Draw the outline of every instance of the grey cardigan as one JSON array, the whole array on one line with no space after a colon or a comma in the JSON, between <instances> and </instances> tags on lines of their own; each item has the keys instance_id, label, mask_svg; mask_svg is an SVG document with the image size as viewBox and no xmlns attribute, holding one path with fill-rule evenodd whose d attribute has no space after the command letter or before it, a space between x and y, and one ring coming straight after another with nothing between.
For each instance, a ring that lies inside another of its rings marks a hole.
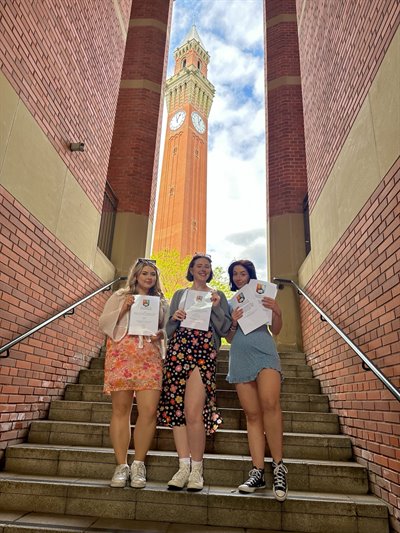
<instances>
[{"instance_id":1,"label":"grey cardigan","mask_svg":"<svg viewBox=\"0 0 400 533\"><path fill-rule=\"evenodd\" d=\"M225 294L221 291L217 290L220 297L220 305L212 307L210 320L213 331L213 343L216 350L220 349L221 341L221 337L226 336L231 325L231 319L229 311L229 306ZM169 315L169 319L166 325L166 329L168 340L172 337L175 331L180 325L180 321L174 321L172 317L178 308L183 294L186 289L179 289L174 294L170 304Z\"/></svg>"}]
</instances>

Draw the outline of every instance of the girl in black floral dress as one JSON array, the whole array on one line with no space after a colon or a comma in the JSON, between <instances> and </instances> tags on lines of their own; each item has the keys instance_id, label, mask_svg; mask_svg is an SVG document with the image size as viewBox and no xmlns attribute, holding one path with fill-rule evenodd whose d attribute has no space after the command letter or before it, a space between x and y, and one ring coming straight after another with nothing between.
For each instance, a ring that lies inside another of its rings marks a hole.
<instances>
[{"instance_id":1,"label":"girl in black floral dress","mask_svg":"<svg viewBox=\"0 0 400 533\"><path fill-rule=\"evenodd\" d=\"M203 489L203 459L206 435L213 433L222 421L216 407L216 358L220 345L220 339L227 334L231 323L228 304L225 296L222 292L211 289L207 284L212 278L211 258L204 254L195 254L188 267L187 279L194 282L190 289L211 293L212 307L208 331L180 327L180 323L186 318L184 304L188 289L180 289L173 296L170 307L170 317L166 327L169 342L164 366L162 390L159 407L158 424L173 428L174 439L179 459L179 469L168 483L168 488L172 490L181 490L186 484L189 491L197 491Z\"/></svg>"}]
</instances>

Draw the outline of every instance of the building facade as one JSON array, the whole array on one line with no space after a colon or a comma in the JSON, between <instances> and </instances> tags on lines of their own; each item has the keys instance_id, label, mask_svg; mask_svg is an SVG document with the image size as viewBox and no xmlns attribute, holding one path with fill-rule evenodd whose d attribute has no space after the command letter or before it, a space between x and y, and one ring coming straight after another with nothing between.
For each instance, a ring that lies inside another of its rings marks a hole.
<instances>
[{"instance_id":1,"label":"building facade","mask_svg":"<svg viewBox=\"0 0 400 533\"><path fill-rule=\"evenodd\" d=\"M157 174L156 166L162 105L161 97L172 5L168 0L120 0L113 2L47 1L30 3L2 2L0 8L0 332L2 346L127 271L135 256L144 255L152 205L152 176ZM107 295L101 294L76 310L74 315L58 320L12 348L9 358L0 358L0 454L10 444L24 440L30 421L46 416L51 399L62 397L66 383L75 382L80 369L85 368L104 342L104 337L98 329L98 318ZM108 258L98 246L105 190L108 181L119 201L111 253ZM71 151L71 143L84 143L84 151Z\"/></svg>"},{"instance_id":2,"label":"building facade","mask_svg":"<svg viewBox=\"0 0 400 533\"><path fill-rule=\"evenodd\" d=\"M48 1L0 3L0 330L2 345L126 271L135 258L145 254L152 234L164 82L172 4L169 0ZM264 1L267 138L267 195L268 251L270 274L296 280L386 375L399 387L400 217L400 100L400 5L396 0L344 1L268 0ZM400 406L375 376L363 370L359 359L302 299L286 288L278 294L285 317L285 327L278 341L285 349L305 351L309 363L340 419L342 431L351 437L357 461L368 467L371 490L389 504L394 531L400 531ZM104 342L96 323L105 298L102 294L72 315L51 325L14 347L8 358L0 359L0 447L24 441L30 421L45 417L51 399L62 397L66 383L75 382L80 371ZM169 124L182 108L186 112L184 122L174 132L175 137L188 125L186 145L193 152L206 144L208 112L202 96L198 102L171 101ZM108 257L97 246L107 181L118 200L112 249ZM205 79L207 59L198 68L187 55L185 68L181 62L174 76L186 76L184 68L203 81L201 87L211 106L211 87ZM194 129L191 112L198 113L206 127L204 134ZM85 143L84 152L71 152L70 143ZM309 221L309 236L304 238L304 221Z\"/></svg>"},{"instance_id":3,"label":"building facade","mask_svg":"<svg viewBox=\"0 0 400 533\"><path fill-rule=\"evenodd\" d=\"M207 78L207 68L209 61L209 56L194 25L175 52L175 68L174 75L166 81L165 94L168 113L167 126L153 245L153 253L165 250L178 250L182 257L206 250L207 159L208 139L208 119L214 95L214 88Z\"/></svg>"}]
</instances>

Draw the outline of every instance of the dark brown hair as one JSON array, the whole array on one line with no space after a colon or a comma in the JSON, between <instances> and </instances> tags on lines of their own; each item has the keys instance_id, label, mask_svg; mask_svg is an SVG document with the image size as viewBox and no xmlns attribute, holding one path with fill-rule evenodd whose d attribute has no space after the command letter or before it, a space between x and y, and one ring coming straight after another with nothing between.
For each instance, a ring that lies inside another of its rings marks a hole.
<instances>
[{"instance_id":1,"label":"dark brown hair","mask_svg":"<svg viewBox=\"0 0 400 533\"><path fill-rule=\"evenodd\" d=\"M255 267L253 263L250 260L243 259L237 260L231 263L228 269L229 278L229 282L231 290L234 291L239 290L233 280L233 273L234 267L239 265L246 269L249 275L250 279L257 279Z\"/></svg>"},{"instance_id":2,"label":"dark brown hair","mask_svg":"<svg viewBox=\"0 0 400 533\"><path fill-rule=\"evenodd\" d=\"M193 281L194 279L192 274L190 271L191 269L194 265L197 259L204 258L208 260L211 266L212 260L211 262L211 258L212 257L207 254L196 253L191 260L188 267L186 275L186 279L189 281ZM212 266L211 269L210 274L209 276L206 282L208 282L207 283L213 279L213 275Z\"/></svg>"}]
</instances>

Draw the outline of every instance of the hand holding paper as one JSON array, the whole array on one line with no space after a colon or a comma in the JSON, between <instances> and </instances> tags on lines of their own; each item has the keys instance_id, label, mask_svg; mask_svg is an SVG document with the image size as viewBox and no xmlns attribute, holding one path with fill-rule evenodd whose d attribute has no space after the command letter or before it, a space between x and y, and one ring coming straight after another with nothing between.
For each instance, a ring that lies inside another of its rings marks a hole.
<instances>
[{"instance_id":1,"label":"hand holding paper","mask_svg":"<svg viewBox=\"0 0 400 533\"><path fill-rule=\"evenodd\" d=\"M276 285L264 281L251 279L242 289L237 291L230 301L231 305L235 309L240 306L243 311L243 316L237 321L245 335L263 325L272 323L272 312L271 307L263 305L263 301L268 303L267 298L275 298L277 290Z\"/></svg>"},{"instance_id":2,"label":"hand holding paper","mask_svg":"<svg viewBox=\"0 0 400 533\"><path fill-rule=\"evenodd\" d=\"M184 306L184 310L186 313L186 318L181 323L181 327L184 327L192 329L198 329L204 331L208 331L211 313L212 301L211 296L212 298L211 292L192 290L188 290L186 296Z\"/></svg>"}]
</instances>

